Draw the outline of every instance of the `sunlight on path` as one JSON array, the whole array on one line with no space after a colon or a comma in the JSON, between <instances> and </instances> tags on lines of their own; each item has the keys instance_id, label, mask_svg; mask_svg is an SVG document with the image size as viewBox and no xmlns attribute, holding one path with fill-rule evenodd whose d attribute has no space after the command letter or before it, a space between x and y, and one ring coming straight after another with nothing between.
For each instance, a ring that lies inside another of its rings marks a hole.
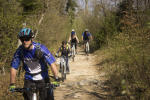
<instances>
[{"instance_id":1,"label":"sunlight on path","mask_svg":"<svg viewBox=\"0 0 150 100\"><path fill-rule=\"evenodd\" d=\"M63 83L61 83L61 86L55 90L55 100L103 100L97 93L98 90L95 90L98 88L94 88L99 85L99 77L96 66L96 61L95 63L96 56L95 56L91 54L88 56L86 56L84 52L83 52L81 48L79 48L79 53L77 54L75 58L75 62L70 61L70 68L71 72L68 76L67 74L67 80Z\"/></svg>"}]
</instances>

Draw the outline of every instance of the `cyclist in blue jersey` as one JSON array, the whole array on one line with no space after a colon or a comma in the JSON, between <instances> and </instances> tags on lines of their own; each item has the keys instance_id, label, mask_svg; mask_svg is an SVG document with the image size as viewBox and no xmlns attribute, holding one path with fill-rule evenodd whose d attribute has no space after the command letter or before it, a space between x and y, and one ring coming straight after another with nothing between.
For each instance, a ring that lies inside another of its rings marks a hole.
<instances>
[{"instance_id":1,"label":"cyclist in blue jersey","mask_svg":"<svg viewBox=\"0 0 150 100\"><path fill-rule=\"evenodd\" d=\"M22 43L22 44L16 51L14 55L11 63L10 78L10 86L9 88L12 92L15 87L15 81L17 70L19 67L21 61L23 64L23 69L25 70L24 81L24 88L31 88L34 84L38 89L39 87L39 96L40 100L54 100L53 91L52 89L46 89L42 87L44 86L39 84L45 84L50 82L48 72L48 68L47 64L51 66L52 72L53 72L56 79L57 81L58 79L58 72L55 63L55 59L48 49L43 45L39 43L33 42L34 34L31 29L27 28L23 28L19 33L18 36ZM31 100L32 95L31 91L27 91L23 93L24 99L25 100Z\"/></svg>"},{"instance_id":2,"label":"cyclist in blue jersey","mask_svg":"<svg viewBox=\"0 0 150 100\"><path fill-rule=\"evenodd\" d=\"M70 34L68 42L71 42L71 47L72 47L74 43L75 45L75 49L77 54L77 43L79 43L79 40L74 29L72 29L71 34Z\"/></svg>"},{"instance_id":3,"label":"cyclist in blue jersey","mask_svg":"<svg viewBox=\"0 0 150 100\"><path fill-rule=\"evenodd\" d=\"M91 33L87 30L89 29L85 29L85 30L82 34L82 40L84 44L84 50L85 48L85 44L88 40L88 42L92 40L93 40Z\"/></svg>"}]
</instances>

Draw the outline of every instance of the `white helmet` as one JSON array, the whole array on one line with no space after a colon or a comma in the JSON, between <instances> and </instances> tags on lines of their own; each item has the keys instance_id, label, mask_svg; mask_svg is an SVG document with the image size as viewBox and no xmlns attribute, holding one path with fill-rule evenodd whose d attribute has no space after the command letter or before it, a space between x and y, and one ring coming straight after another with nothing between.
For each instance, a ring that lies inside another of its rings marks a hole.
<instances>
[{"instance_id":1,"label":"white helmet","mask_svg":"<svg viewBox=\"0 0 150 100\"><path fill-rule=\"evenodd\" d=\"M73 28L72 31L75 31Z\"/></svg>"},{"instance_id":2,"label":"white helmet","mask_svg":"<svg viewBox=\"0 0 150 100\"><path fill-rule=\"evenodd\" d=\"M88 29L86 29L84 30L88 32Z\"/></svg>"}]
</instances>

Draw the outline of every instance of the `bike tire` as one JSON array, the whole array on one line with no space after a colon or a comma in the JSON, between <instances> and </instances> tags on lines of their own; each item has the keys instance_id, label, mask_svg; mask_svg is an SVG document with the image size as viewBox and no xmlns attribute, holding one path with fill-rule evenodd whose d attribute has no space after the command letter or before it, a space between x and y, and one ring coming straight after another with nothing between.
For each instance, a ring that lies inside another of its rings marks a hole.
<instances>
[{"instance_id":1,"label":"bike tire","mask_svg":"<svg viewBox=\"0 0 150 100\"><path fill-rule=\"evenodd\" d=\"M90 44L86 43L86 53L87 57L89 53L89 45Z\"/></svg>"},{"instance_id":2,"label":"bike tire","mask_svg":"<svg viewBox=\"0 0 150 100\"><path fill-rule=\"evenodd\" d=\"M72 57L73 63L74 61L74 54Z\"/></svg>"},{"instance_id":3,"label":"bike tire","mask_svg":"<svg viewBox=\"0 0 150 100\"><path fill-rule=\"evenodd\" d=\"M61 69L61 77L63 83L64 81L64 66L62 64Z\"/></svg>"},{"instance_id":4,"label":"bike tire","mask_svg":"<svg viewBox=\"0 0 150 100\"><path fill-rule=\"evenodd\" d=\"M63 66L64 70L64 75L63 73L64 77L64 80L66 80L66 62Z\"/></svg>"},{"instance_id":5,"label":"bike tire","mask_svg":"<svg viewBox=\"0 0 150 100\"><path fill-rule=\"evenodd\" d=\"M72 57L73 56L72 58L74 63L75 57L75 52L76 54L75 50L75 46L73 45L72 49L73 47L72 51L73 53Z\"/></svg>"},{"instance_id":6,"label":"bike tire","mask_svg":"<svg viewBox=\"0 0 150 100\"><path fill-rule=\"evenodd\" d=\"M65 79L66 81L66 75L65 66L63 66L63 83L64 81Z\"/></svg>"}]
</instances>

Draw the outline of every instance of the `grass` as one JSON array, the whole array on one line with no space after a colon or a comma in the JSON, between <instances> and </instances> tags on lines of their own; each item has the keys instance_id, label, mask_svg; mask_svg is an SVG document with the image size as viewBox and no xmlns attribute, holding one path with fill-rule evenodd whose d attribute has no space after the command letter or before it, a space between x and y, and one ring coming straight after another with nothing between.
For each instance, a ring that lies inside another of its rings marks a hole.
<instances>
[{"instance_id":1,"label":"grass","mask_svg":"<svg viewBox=\"0 0 150 100\"><path fill-rule=\"evenodd\" d=\"M104 47L94 53L100 57L96 60L99 62L100 70L102 70L106 73L106 77L108 80L104 83L108 88L109 86L109 94L108 98L111 98L111 100L149 100L150 94L150 79L149 75L150 70L149 65L150 58L149 51L150 49L148 39L147 40L144 36L142 37L138 37L138 35L131 37L131 35L130 34L130 38L126 33L127 37L121 33L120 36L117 37L116 40L110 40L108 46L106 47Z\"/></svg>"},{"instance_id":2,"label":"grass","mask_svg":"<svg viewBox=\"0 0 150 100\"><path fill-rule=\"evenodd\" d=\"M1 87L0 96L0 100L23 100L22 95L23 94L17 93L12 93L9 91L10 77L10 73L8 72L7 71L6 75L1 75L0 78L0 89ZM23 85L23 80L22 82L23 78L23 74L21 74L20 77L17 77L16 82L16 84L17 82L16 87L22 87Z\"/></svg>"}]
</instances>

